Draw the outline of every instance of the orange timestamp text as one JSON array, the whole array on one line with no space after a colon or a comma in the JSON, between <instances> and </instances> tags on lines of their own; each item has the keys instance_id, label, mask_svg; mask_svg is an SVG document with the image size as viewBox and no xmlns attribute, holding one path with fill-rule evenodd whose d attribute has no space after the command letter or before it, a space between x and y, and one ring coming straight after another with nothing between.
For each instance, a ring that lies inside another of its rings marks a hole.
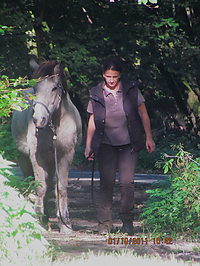
<instances>
[{"instance_id":1,"label":"orange timestamp text","mask_svg":"<svg viewBox=\"0 0 200 266\"><path fill-rule=\"evenodd\" d=\"M150 240L147 238L140 238L134 237L132 238L108 238L108 244L111 245L125 244L126 245L148 245L146 244L151 243L155 245L165 244L169 245L173 243L173 242L172 238L153 238Z\"/></svg>"}]
</instances>

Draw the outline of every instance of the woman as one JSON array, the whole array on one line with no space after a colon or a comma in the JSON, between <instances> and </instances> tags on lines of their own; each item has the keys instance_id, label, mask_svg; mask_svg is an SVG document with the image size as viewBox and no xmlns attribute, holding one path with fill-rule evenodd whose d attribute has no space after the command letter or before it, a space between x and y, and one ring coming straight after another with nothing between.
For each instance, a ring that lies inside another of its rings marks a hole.
<instances>
[{"instance_id":1,"label":"woman","mask_svg":"<svg viewBox=\"0 0 200 266\"><path fill-rule=\"evenodd\" d=\"M98 229L100 234L106 234L111 230L113 225L112 216L112 203L117 167L119 172L119 183L121 191L121 207L119 215L123 223L123 232L131 233L133 229L134 209L134 174L139 155L139 151L143 149L144 144L143 135L143 127L146 134L146 147L149 152L153 152L155 148L155 144L152 138L150 123L143 97L139 91L135 82L133 82L121 77L122 69L121 64L114 59L108 59L104 64L102 69L104 81L91 89L89 102L87 111L91 114L88 123L85 157L92 161L94 156L98 158L100 177L100 187L98 217Z\"/></svg>"}]
</instances>

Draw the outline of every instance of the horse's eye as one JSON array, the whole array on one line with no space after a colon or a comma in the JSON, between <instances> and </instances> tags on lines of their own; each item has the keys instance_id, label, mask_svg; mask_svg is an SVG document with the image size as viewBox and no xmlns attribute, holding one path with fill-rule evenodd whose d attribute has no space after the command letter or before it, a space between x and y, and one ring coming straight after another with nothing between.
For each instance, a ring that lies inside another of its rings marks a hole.
<instances>
[{"instance_id":1,"label":"horse's eye","mask_svg":"<svg viewBox=\"0 0 200 266\"><path fill-rule=\"evenodd\" d=\"M56 88L58 87L54 87L52 90L52 92L58 89Z\"/></svg>"}]
</instances>

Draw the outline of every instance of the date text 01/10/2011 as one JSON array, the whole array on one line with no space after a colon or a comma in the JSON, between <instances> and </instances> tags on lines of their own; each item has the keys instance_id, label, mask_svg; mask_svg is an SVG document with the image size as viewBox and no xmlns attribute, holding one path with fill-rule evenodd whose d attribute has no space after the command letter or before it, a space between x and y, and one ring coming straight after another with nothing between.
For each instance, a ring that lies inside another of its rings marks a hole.
<instances>
[{"instance_id":1,"label":"date text 01/10/2011","mask_svg":"<svg viewBox=\"0 0 200 266\"><path fill-rule=\"evenodd\" d=\"M172 238L154 238L151 240L146 239L148 238L109 238L108 240L108 244L113 245L123 244L128 245L129 244L137 245L141 245L145 244L147 245L150 241L153 244L157 245L164 244L172 244L173 241Z\"/></svg>"}]
</instances>

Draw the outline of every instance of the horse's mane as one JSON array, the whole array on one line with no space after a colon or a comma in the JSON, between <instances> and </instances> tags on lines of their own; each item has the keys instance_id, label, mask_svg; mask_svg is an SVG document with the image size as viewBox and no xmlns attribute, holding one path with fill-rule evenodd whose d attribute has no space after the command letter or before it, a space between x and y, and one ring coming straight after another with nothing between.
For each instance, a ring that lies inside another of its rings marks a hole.
<instances>
[{"instance_id":1,"label":"horse's mane","mask_svg":"<svg viewBox=\"0 0 200 266\"><path fill-rule=\"evenodd\" d=\"M46 61L40 64L38 68L33 75L33 78L36 79L40 77L50 76L54 74L54 67L58 64L56 60L52 61Z\"/></svg>"},{"instance_id":2,"label":"horse's mane","mask_svg":"<svg viewBox=\"0 0 200 266\"><path fill-rule=\"evenodd\" d=\"M42 77L51 76L55 74L54 71L55 66L59 63L55 60L52 61L46 61L40 64L38 68L34 73L33 75L33 79L38 79L36 78ZM67 92L67 87L66 76L65 72L59 74L61 74L61 81L64 88L65 92Z\"/></svg>"}]
</instances>

